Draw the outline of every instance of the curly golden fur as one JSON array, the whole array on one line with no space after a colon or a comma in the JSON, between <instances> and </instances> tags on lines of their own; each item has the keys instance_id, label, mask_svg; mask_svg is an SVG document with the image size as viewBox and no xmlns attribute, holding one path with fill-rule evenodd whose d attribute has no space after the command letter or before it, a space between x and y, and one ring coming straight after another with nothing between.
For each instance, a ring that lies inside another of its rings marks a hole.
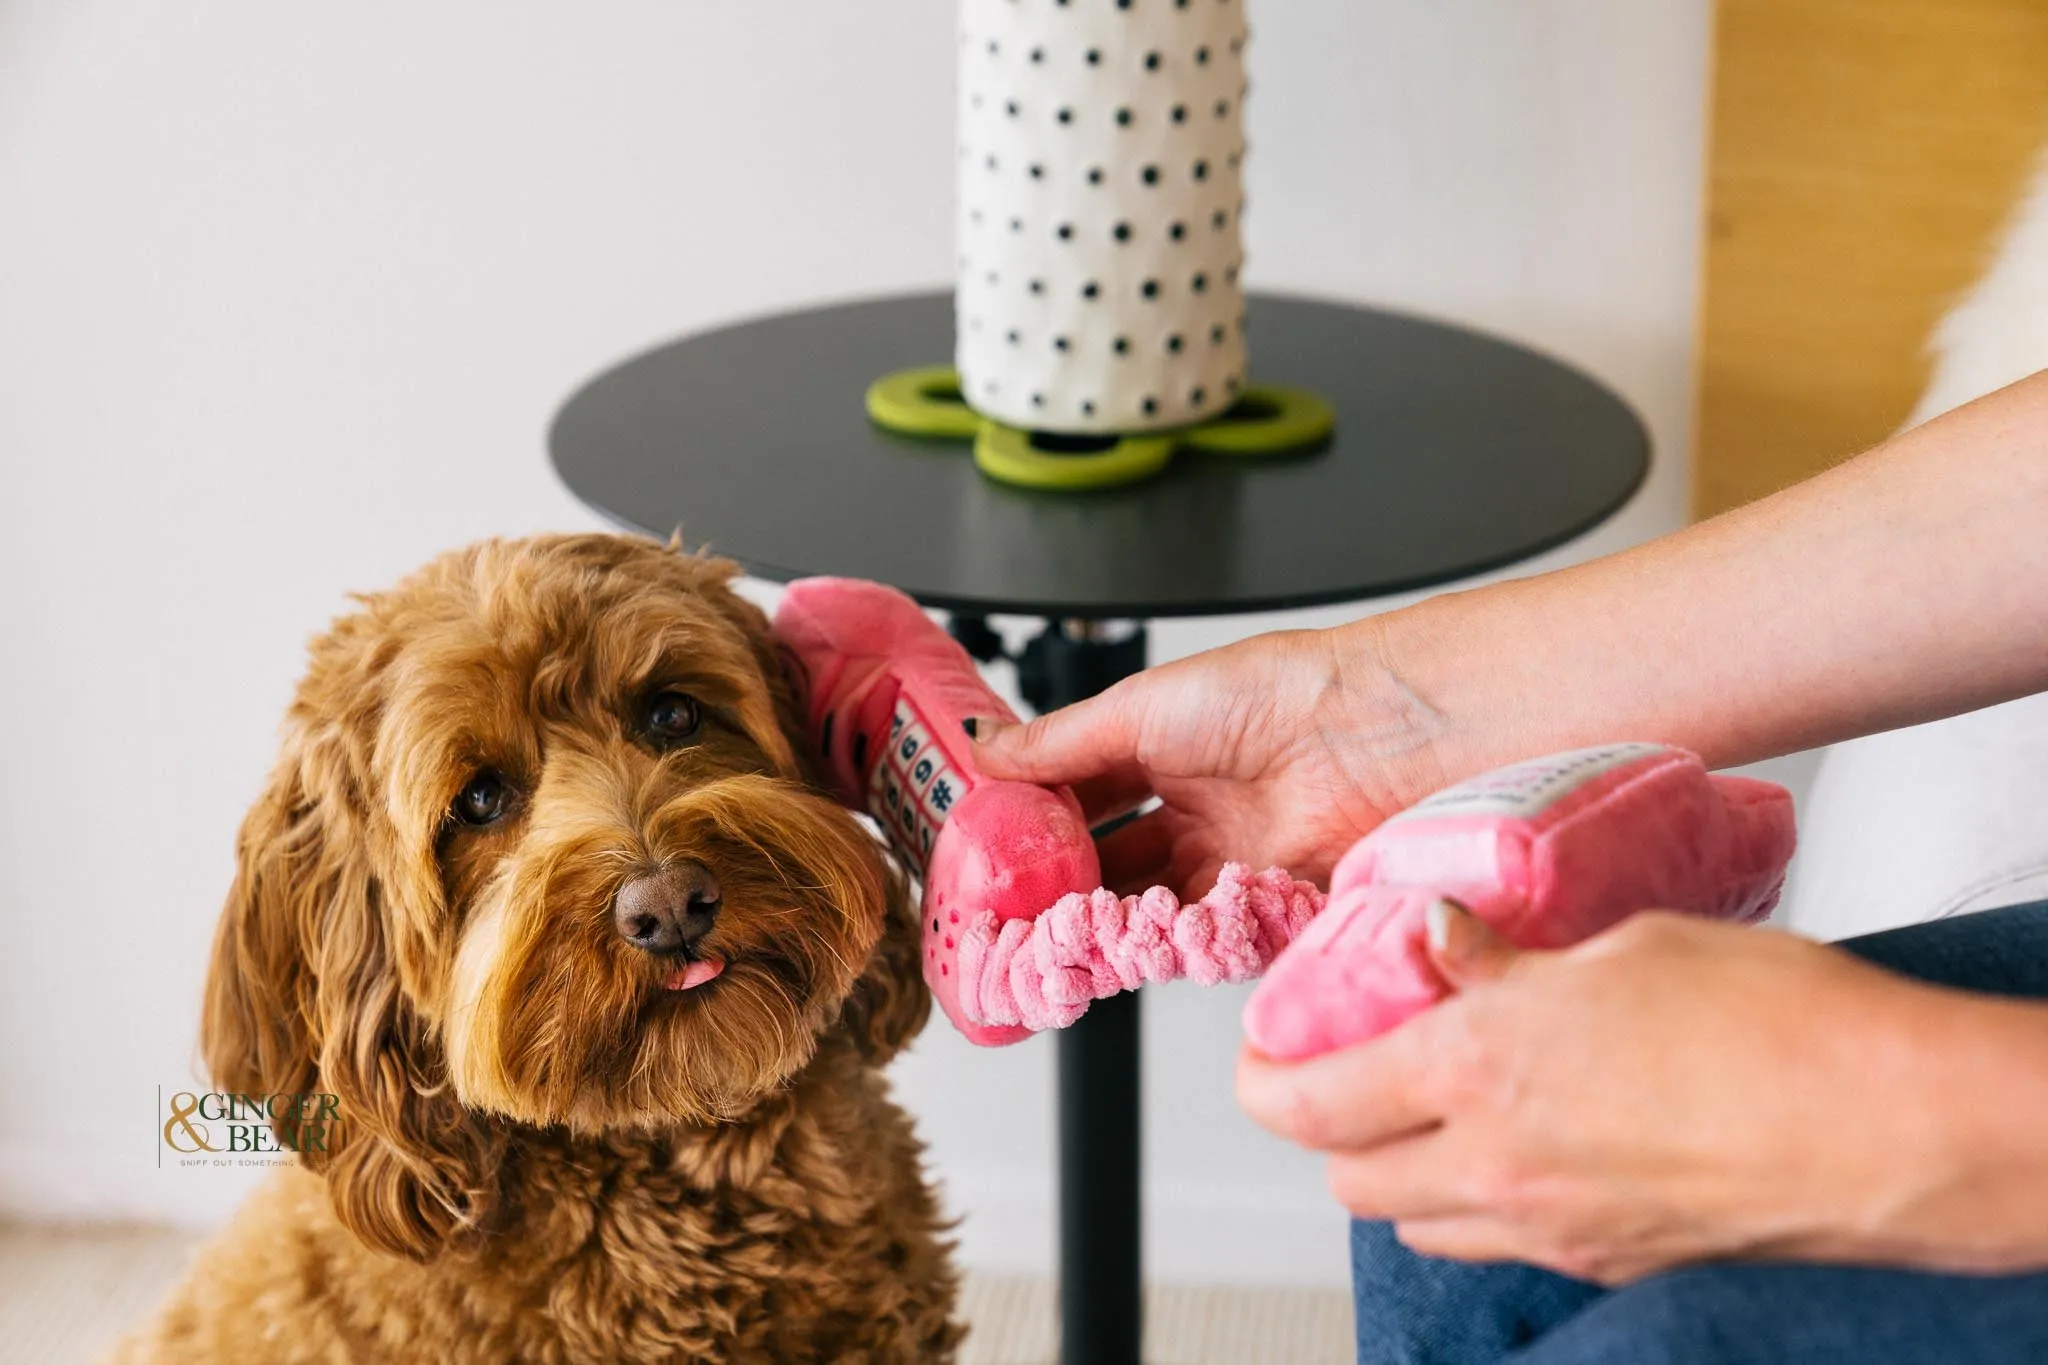
<instances>
[{"instance_id":1,"label":"curly golden fur","mask_svg":"<svg viewBox=\"0 0 2048 1365\"><path fill-rule=\"evenodd\" d=\"M123 1362L540 1362L948 1360L956 1344L955 1279L908 1118L889 1098L879 1069L926 1021L913 908L874 840L810 780L792 695L762 614L729 590L733 566L630 537L587 535L486 542L441 558L339 621L313 645L270 785L243 824L235 882L217 932L202 1029L207 1068L223 1093L335 1095L339 1122L269 1180L200 1258L155 1321L116 1351ZM623 939L613 900L634 872L685 862L711 870L723 894L710 933L677 958ZM686 959L723 963L716 980L676 989Z\"/></svg>"}]
</instances>

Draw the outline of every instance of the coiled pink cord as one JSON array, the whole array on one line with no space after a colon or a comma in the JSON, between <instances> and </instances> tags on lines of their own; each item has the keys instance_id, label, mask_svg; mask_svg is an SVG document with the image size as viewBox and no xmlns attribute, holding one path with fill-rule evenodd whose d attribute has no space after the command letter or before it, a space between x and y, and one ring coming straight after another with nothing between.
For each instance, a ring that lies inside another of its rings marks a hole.
<instances>
[{"instance_id":1,"label":"coiled pink cord","mask_svg":"<svg viewBox=\"0 0 2048 1365\"><path fill-rule=\"evenodd\" d=\"M1036 919L999 921L987 910L970 919L958 949L961 1009L970 1020L991 1025L1020 1025L1035 1030L1065 1027L1080 1017L1092 1001L1143 985L1187 978L1207 985L1255 979L1324 906L1324 893L1276 867L1254 874L1245 864L1225 864L1212 891L1186 906L1168 889L1154 886L1141 895L1120 897L1106 889L1067 895Z\"/></svg>"}]
</instances>

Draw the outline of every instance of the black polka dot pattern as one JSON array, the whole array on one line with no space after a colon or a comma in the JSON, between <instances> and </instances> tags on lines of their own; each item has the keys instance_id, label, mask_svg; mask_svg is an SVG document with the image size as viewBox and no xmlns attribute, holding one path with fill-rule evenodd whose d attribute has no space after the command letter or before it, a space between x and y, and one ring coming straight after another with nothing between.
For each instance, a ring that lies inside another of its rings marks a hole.
<instances>
[{"instance_id":1,"label":"black polka dot pattern","mask_svg":"<svg viewBox=\"0 0 2048 1365\"><path fill-rule=\"evenodd\" d=\"M1242 391L1246 360L1240 287L1245 29L1242 0L959 0L957 358L964 394L981 411L1016 426L1082 434L1172 427L1214 416Z\"/></svg>"}]
</instances>

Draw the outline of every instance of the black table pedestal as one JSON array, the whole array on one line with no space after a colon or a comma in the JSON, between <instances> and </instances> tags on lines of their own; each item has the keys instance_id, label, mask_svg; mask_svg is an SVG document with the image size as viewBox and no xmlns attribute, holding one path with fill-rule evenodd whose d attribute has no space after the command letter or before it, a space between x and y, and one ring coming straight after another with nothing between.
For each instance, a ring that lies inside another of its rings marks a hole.
<instances>
[{"instance_id":1,"label":"black table pedestal","mask_svg":"<svg viewBox=\"0 0 2048 1365\"><path fill-rule=\"evenodd\" d=\"M1142 1316L1140 1000L1134 992L1096 1001L1081 1019L1058 1035L1059 1275L1062 1365L1136 1365L1141 1356ZM1019 657L1020 689L1033 707L1043 712L1081 700L1145 667L1145 631L1077 620L1050 625Z\"/></svg>"},{"instance_id":2,"label":"black table pedestal","mask_svg":"<svg viewBox=\"0 0 2048 1365\"><path fill-rule=\"evenodd\" d=\"M1060 1215L1059 1280L1062 1365L1137 1365L1142 1342L1142 1262L1140 1172L1140 998L1134 991L1098 1001L1058 1038Z\"/></svg>"}]
</instances>

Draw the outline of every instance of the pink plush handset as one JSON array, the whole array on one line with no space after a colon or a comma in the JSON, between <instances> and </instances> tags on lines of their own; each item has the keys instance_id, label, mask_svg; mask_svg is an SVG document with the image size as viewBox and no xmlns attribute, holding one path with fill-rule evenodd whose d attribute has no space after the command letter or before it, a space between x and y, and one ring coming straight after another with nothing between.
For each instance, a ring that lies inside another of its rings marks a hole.
<instances>
[{"instance_id":1,"label":"pink plush handset","mask_svg":"<svg viewBox=\"0 0 2048 1365\"><path fill-rule=\"evenodd\" d=\"M1456 785L1393 817L1352 847L1334 870L1326 908L1274 962L1246 1005L1243 1027L1255 1048L1278 1059L1302 1059L1371 1038L1426 1008L1448 993L1425 953L1424 913L1439 896L1454 899L1522 948L1556 948L1587 938L1639 909L1660 908L1750 923L1765 917L1777 902L1796 840L1790 793L1768 782L1710 774L1696 754L1646 743L1583 749L1505 768Z\"/></svg>"},{"instance_id":2,"label":"pink plush handset","mask_svg":"<svg viewBox=\"0 0 2048 1365\"><path fill-rule=\"evenodd\" d=\"M960 951L970 928L987 921L1033 920L1065 896L1095 890L1101 879L1098 856L1078 804L1067 790L986 778L975 769L962 722L971 717L1016 718L983 681L972 659L907 596L877 583L813 577L789 585L775 619L775 631L808 680L807 717L827 775L843 803L873 816L908 869L922 882L923 972L944 1012L970 1041L989 1046L1019 1041L1033 1031L1017 1022L993 1024L962 1008Z\"/></svg>"}]
</instances>

